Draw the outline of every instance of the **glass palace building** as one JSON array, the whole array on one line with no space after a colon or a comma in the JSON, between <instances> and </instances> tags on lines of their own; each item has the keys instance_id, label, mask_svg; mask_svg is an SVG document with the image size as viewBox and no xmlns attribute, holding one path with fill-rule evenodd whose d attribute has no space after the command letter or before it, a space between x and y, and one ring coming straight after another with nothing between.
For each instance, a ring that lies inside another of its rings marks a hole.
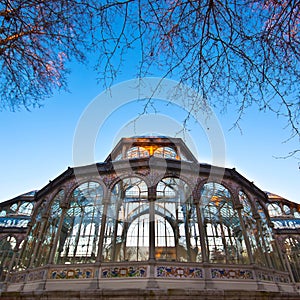
<instances>
[{"instance_id":1,"label":"glass palace building","mask_svg":"<svg viewBox=\"0 0 300 300\"><path fill-rule=\"evenodd\" d=\"M299 299L300 269L299 265L300 247L299 231L300 217L300 205L287 201L279 204L265 193L234 169L225 169L199 163L181 139L162 137L122 138L105 161L101 163L68 169L40 190L2 205L0 228L0 250L2 285L1 299L173 299L217 299L237 299L245 293L252 299L265 299L271 297L278 299ZM284 231L285 239L280 239L280 227L292 220L295 226Z\"/></svg>"}]
</instances>

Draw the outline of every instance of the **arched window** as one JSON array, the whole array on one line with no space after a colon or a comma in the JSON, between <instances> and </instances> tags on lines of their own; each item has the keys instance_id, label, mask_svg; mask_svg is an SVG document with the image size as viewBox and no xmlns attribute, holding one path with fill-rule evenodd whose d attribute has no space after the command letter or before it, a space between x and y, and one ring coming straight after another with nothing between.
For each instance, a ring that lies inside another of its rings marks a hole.
<instances>
[{"instance_id":1,"label":"arched window","mask_svg":"<svg viewBox=\"0 0 300 300\"><path fill-rule=\"evenodd\" d=\"M241 227L239 216L237 212L234 208L231 194L223 185L213 182L209 182L204 185L201 191L201 198L202 212L204 220L204 226L206 230L206 236L208 251L208 258L211 263L249 263L248 255L245 244L244 237Z\"/></svg>"},{"instance_id":2,"label":"arched window","mask_svg":"<svg viewBox=\"0 0 300 300\"><path fill-rule=\"evenodd\" d=\"M263 245L263 249L262 249L264 253L269 259L269 266L278 269L282 270L284 269L281 261L279 256L279 252L274 238L266 216L264 211L261 205L257 202L256 203L256 207L258 212L260 216L260 226L258 227L261 232L261 244Z\"/></svg>"},{"instance_id":3,"label":"arched window","mask_svg":"<svg viewBox=\"0 0 300 300\"><path fill-rule=\"evenodd\" d=\"M56 252L55 261L57 263L63 264L70 263L84 263L95 262L97 256L100 232L101 228L101 222L103 215L103 188L99 183L90 181L82 184L74 190L71 196L69 209L66 212L63 219L62 226Z\"/></svg>"},{"instance_id":4,"label":"arched window","mask_svg":"<svg viewBox=\"0 0 300 300\"><path fill-rule=\"evenodd\" d=\"M154 156L158 157L167 158L175 159L177 158L177 154L175 150L173 148L169 147L160 147L156 149L154 153Z\"/></svg>"},{"instance_id":5,"label":"arched window","mask_svg":"<svg viewBox=\"0 0 300 300\"><path fill-rule=\"evenodd\" d=\"M259 265L266 266L267 266L267 261L263 251L261 250L265 247L262 245L262 241L263 237L262 234L258 227L259 226L256 220L253 216L253 208L246 194L242 191L240 191L239 194L239 198L240 202L243 206L242 212L242 216L249 241L253 258L255 263Z\"/></svg>"},{"instance_id":6,"label":"arched window","mask_svg":"<svg viewBox=\"0 0 300 300\"><path fill-rule=\"evenodd\" d=\"M50 252L53 247L55 238L57 234L60 220L62 216L62 210L60 206L63 200L65 195L64 190L60 190L56 195L52 201L50 208L50 213L48 219L44 224L45 224L42 229L43 233L40 245L35 257L34 262L34 266L41 266L47 264L49 261Z\"/></svg>"},{"instance_id":7,"label":"arched window","mask_svg":"<svg viewBox=\"0 0 300 300\"><path fill-rule=\"evenodd\" d=\"M102 259L105 261L141 261L148 260L149 256L149 214L148 191L146 183L139 178L134 177L124 179L115 185L112 191L111 199L107 209L106 226L104 233L103 250L103 255Z\"/></svg>"},{"instance_id":8,"label":"arched window","mask_svg":"<svg viewBox=\"0 0 300 300\"><path fill-rule=\"evenodd\" d=\"M176 178L169 177L161 180L157 186L155 206L154 208L155 214L155 251L156 259L184 261L201 261L201 250L199 230L196 210L189 187L183 180Z\"/></svg>"},{"instance_id":9,"label":"arched window","mask_svg":"<svg viewBox=\"0 0 300 300\"><path fill-rule=\"evenodd\" d=\"M16 213L18 208L18 204L16 203L15 203L11 205L10 208L10 214L12 214L12 215Z\"/></svg>"},{"instance_id":10,"label":"arched window","mask_svg":"<svg viewBox=\"0 0 300 300\"><path fill-rule=\"evenodd\" d=\"M285 241L285 244L284 242L286 252L291 268L294 278L296 282L300 282L300 240L292 237L288 237Z\"/></svg>"},{"instance_id":11,"label":"arched window","mask_svg":"<svg viewBox=\"0 0 300 300\"><path fill-rule=\"evenodd\" d=\"M279 205L275 203L271 203L268 205L268 209L269 215L270 217L274 217L281 216L282 214L282 213L281 209Z\"/></svg>"},{"instance_id":12,"label":"arched window","mask_svg":"<svg viewBox=\"0 0 300 300\"><path fill-rule=\"evenodd\" d=\"M296 211L294 213L294 217L296 218L300 218L300 212Z\"/></svg>"},{"instance_id":13,"label":"arched window","mask_svg":"<svg viewBox=\"0 0 300 300\"><path fill-rule=\"evenodd\" d=\"M283 205L283 210L286 215L290 215L291 211L290 207L287 205Z\"/></svg>"},{"instance_id":14,"label":"arched window","mask_svg":"<svg viewBox=\"0 0 300 300\"><path fill-rule=\"evenodd\" d=\"M129 149L126 154L126 158L130 159L132 158L136 158L149 157L149 153L147 149L144 148L139 146L136 146Z\"/></svg>"},{"instance_id":15,"label":"arched window","mask_svg":"<svg viewBox=\"0 0 300 300\"><path fill-rule=\"evenodd\" d=\"M31 229L28 234L26 242L24 245L25 248L22 250L19 261L17 267L18 270L23 270L27 268L28 267L34 251L35 246L39 239L39 235L41 230L42 224L41 226L42 221L43 205L40 205L33 220L32 221L32 225Z\"/></svg>"},{"instance_id":16,"label":"arched window","mask_svg":"<svg viewBox=\"0 0 300 300\"><path fill-rule=\"evenodd\" d=\"M15 237L11 236L9 236L0 240L0 281L4 281L12 259L13 257L14 250L16 246L17 243Z\"/></svg>"},{"instance_id":17,"label":"arched window","mask_svg":"<svg viewBox=\"0 0 300 300\"><path fill-rule=\"evenodd\" d=\"M29 216L31 215L33 208L33 204L30 202L25 202L21 204L18 210L18 214L20 215L24 215Z\"/></svg>"}]
</instances>

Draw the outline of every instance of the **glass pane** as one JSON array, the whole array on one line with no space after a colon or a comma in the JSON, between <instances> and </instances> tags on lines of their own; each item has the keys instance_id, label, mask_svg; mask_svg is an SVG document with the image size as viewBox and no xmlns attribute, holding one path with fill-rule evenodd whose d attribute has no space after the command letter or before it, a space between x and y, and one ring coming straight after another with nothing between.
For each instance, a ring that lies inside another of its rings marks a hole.
<instances>
[{"instance_id":1,"label":"glass pane","mask_svg":"<svg viewBox=\"0 0 300 300\"><path fill-rule=\"evenodd\" d=\"M156 259L161 260L194 261L201 261L201 251L198 222L197 219L196 207L193 203L190 190L187 184L183 181L177 178L168 177L160 181L157 186L155 209L155 253Z\"/></svg>"},{"instance_id":2,"label":"glass pane","mask_svg":"<svg viewBox=\"0 0 300 300\"><path fill-rule=\"evenodd\" d=\"M282 214L281 209L278 204L274 203L268 205L269 216L272 217L281 216Z\"/></svg>"},{"instance_id":3,"label":"glass pane","mask_svg":"<svg viewBox=\"0 0 300 300\"><path fill-rule=\"evenodd\" d=\"M149 153L148 150L142 147L136 146L131 148L127 151L126 158L130 159L132 158L136 158L149 157Z\"/></svg>"},{"instance_id":4,"label":"glass pane","mask_svg":"<svg viewBox=\"0 0 300 300\"><path fill-rule=\"evenodd\" d=\"M291 212L290 208L288 207L290 206L284 205L283 206L283 210L286 215L289 215Z\"/></svg>"},{"instance_id":5,"label":"glass pane","mask_svg":"<svg viewBox=\"0 0 300 300\"><path fill-rule=\"evenodd\" d=\"M291 268L293 275L294 278L296 282L300 282L300 240L295 238L290 237L285 240L285 248L286 252Z\"/></svg>"},{"instance_id":6,"label":"glass pane","mask_svg":"<svg viewBox=\"0 0 300 300\"><path fill-rule=\"evenodd\" d=\"M157 149L156 149L154 153L154 156L158 157L167 158L175 159L177 158L177 154L175 150L173 148L167 147L161 147Z\"/></svg>"},{"instance_id":7,"label":"glass pane","mask_svg":"<svg viewBox=\"0 0 300 300\"><path fill-rule=\"evenodd\" d=\"M52 249L55 239L56 235L58 234L58 230L60 219L62 215L62 210L60 206L61 203L64 199L64 194L65 194L63 190L57 193L57 194L52 201L50 208L50 213L48 219L45 224L43 229L43 233L41 239L41 243L37 252L34 262L34 266L41 266L47 264L49 261L50 253Z\"/></svg>"},{"instance_id":8,"label":"glass pane","mask_svg":"<svg viewBox=\"0 0 300 300\"><path fill-rule=\"evenodd\" d=\"M300 218L300 212L295 211L294 214L295 219L296 218Z\"/></svg>"},{"instance_id":9,"label":"glass pane","mask_svg":"<svg viewBox=\"0 0 300 300\"><path fill-rule=\"evenodd\" d=\"M241 264L249 263L249 259L245 243L245 238L242 231L239 216L233 206L232 197L229 191L223 186L217 183L211 182L204 185L201 191L201 198L202 212L204 220L204 225L206 229L206 235L209 261L213 263L243 263Z\"/></svg>"},{"instance_id":10,"label":"glass pane","mask_svg":"<svg viewBox=\"0 0 300 300\"><path fill-rule=\"evenodd\" d=\"M266 257L262 250L264 247L262 243L263 238L262 233L259 229L259 225L256 220L256 219L253 218L252 206L246 194L242 191L240 191L239 194L239 199L242 205L243 205L242 214L243 219L245 226L247 237L249 241L254 262L259 265L266 266L267 266L267 262Z\"/></svg>"},{"instance_id":11,"label":"glass pane","mask_svg":"<svg viewBox=\"0 0 300 300\"><path fill-rule=\"evenodd\" d=\"M103 252L103 261L141 261L148 260L149 254L149 216L148 189L146 183L140 179L135 177L123 179L123 180L114 186L110 202L107 209L106 226L104 233Z\"/></svg>"},{"instance_id":12,"label":"glass pane","mask_svg":"<svg viewBox=\"0 0 300 300\"><path fill-rule=\"evenodd\" d=\"M55 258L56 263L66 264L73 263L80 263L95 262L97 256L99 239L101 227L101 222L103 214L103 188L98 182L87 182L82 184L73 191L70 201L70 208L67 210L63 219L62 227Z\"/></svg>"},{"instance_id":13,"label":"glass pane","mask_svg":"<svg viewBox=\"0 0 300 300\"><path fill-rule=\"evenodd\" d=\"M10 264L13 257L15 246L16 248L16 241L15 237L11 236L8 236L0 240L0 281L4 281L7 273L9 269Z\"/></svg>"},{"instance_id":14,"label":"glass pane","mask_svg":"<svg viewBox=\"0 0 300 300\"><path fill-rule=\"evenodd\" d=\"M13 213L15 213L16 212L18 208L18 204L16 203L14 203L10 208L10 212Z\"/></svg>"},{"instance_id":15,"label":"glass pane","mask_svg":"<svg viewBox=\"0 0 300 300\"><path fill-rule=\"evenodd\" d=\"M25 248L22 253L18 264L17 269L22 270L26 269L28 267L34 251L35 246L39 239L39 235L42 225L41 226L42 216L43 207L41 204L38 209L34 219L33 219L32 223L32 227L29 233L28 234L27 239L25 244Z\"/></svg>"},{"instance_id":16,"label":"glass pane","mask_svg":"<svg viewBox=\"0 0 300 300\"><path fill-rule=\"evenodd\" d=\"M256 205L258 213L259 211L260 219L260 224L261 222L259 229L262 232L261 237L261 243L263 246L262 250L268 257L271 264L270 267L271 267L282 270L284 269L279 257L279 253L273 236L271 228L269 227L267 218L263 209L261 205L257 202Z\"/></svg>"},{"instance_id":17,"label":"glass pane","mask_svg":"<svg viewBox=\"0 0 300 300\"><path fill-rule=\"evenodd\" d=\"M6 210L4 209L0 211L0 217L5 217L6 215Z\"/></svg>"},{"instance_id":18,"label":"glass pane","mask_svg":"<svg viewBox=\"0 0 300 300\"><path fill-rule=\"evenodd\" d=\"M25 215L30 216L32 212L33 208L33 204L29 202L25 202L19 207L18 214L23 215Z\"/></svg>"}]
</instances>

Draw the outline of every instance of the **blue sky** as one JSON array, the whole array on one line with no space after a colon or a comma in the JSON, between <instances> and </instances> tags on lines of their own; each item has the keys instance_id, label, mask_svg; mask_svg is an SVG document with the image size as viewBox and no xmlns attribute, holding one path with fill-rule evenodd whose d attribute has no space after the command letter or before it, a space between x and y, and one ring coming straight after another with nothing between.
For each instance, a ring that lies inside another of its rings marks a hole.
<instances>
[{"instance_id":1,"label":"blue sky","mask_svg":"<svg viewBox=\"0 0 300 300\"><path fill-rule=\"evenodd\" d=\"M73 166L73 142L74 134L82 113L89 104L103 89L97 82L95 73L83 65L72 65L72 72L69 78L69 87L70 93L61 92L46 100L43 107L34 109L30 112L24 110L14 113L6 111L0 112L0 133L1 137L0 158L1 169L0 182L1 191L0 198L1 202L35 189L40 189L53 179L66 170L68 166ZM229 107L227 113L221 114L215 111L222 128L226 145L226 159L225 166L230 168L235 167L237 171L255 183L260 189L278 194L292 201L300 203L299 189L300 175L298 161L292 158L288 159L276 159L275 156L282 156L299 146L296 140L287 143L283 143L289 136L289 131L285 127L284 121L269 113L259 112L255 107L249 108L240 123L242 133L237 129L230 130L236 117L233 107ZM123 134L127 134L130 122L142 109L142 103L131 103L112 113L100 130L95 146L95 161L102 161L107 157L113 146ZM211 150L208 141L200 125L192 121L188 125L190 130L187 136L187 143L195 148L200 162L211 163ZM176 123L179 127L184 118L184 112L178 108L167 106L164 102L157 101L157 120L170 120L170 124ZM155 128L152 134L170 135L169 131L165 133L162 126L160 132ZM119 81L132 79L123 74L119 77Z\"/></svg>"}]
</instances>

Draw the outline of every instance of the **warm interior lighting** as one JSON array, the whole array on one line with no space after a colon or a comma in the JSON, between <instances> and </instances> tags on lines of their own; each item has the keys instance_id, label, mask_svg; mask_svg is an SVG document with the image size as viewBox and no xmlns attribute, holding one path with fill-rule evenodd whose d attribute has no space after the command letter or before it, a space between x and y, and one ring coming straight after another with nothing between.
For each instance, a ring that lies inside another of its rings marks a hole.
<instances>
[{"instance_id":1,"label":"warm interior lighting","mask_svg":"<svg viewBox=\"0 0 300 300\"><path fill-rule=\"evenodd\" d=\"M216 207L217 205L218 207L221 200L218 196L215 195L211 197L211 201L215 203Z\"/></svg>"}]
</instances>

